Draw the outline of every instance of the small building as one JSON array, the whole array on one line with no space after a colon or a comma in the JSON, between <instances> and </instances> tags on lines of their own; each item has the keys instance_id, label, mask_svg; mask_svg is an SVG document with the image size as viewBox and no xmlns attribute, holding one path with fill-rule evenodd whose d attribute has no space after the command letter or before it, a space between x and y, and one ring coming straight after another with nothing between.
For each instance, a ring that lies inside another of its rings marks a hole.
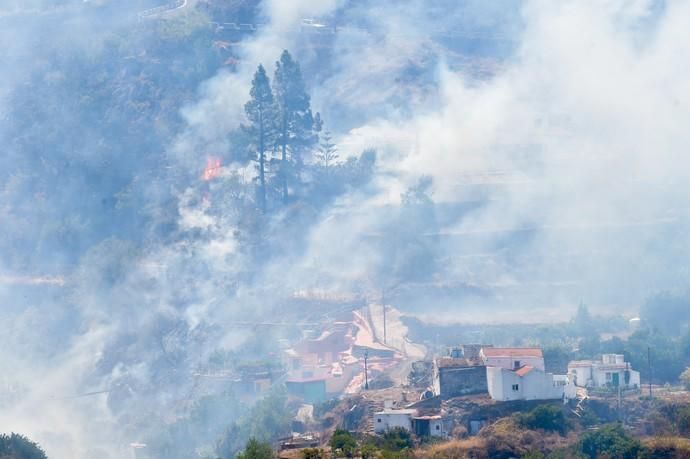
<instances>
[{"instance_id":1,"label":"small building","mask_svg":"<svg viewBox=\"0 0 690 459\"><path fill-rule=\"evenodd\" d=\"M317 403L327 399L326 378L307 374L289 377L285 382L286 388L289 395L302 399L306 403Z\"/></svg>"},{"instance_id":2,"label":"small building","mask_svg":"<svg viewBox=\"0 0 690 459\"><path fill-rule=\"evenodd\" d=\"M408 431L412 432L412 417L417 414L417 410L413 409L387 409L374 414L374 431L377 433L382 433L397 428L402 428Z\"/></svg>"},{"instance_id":3,"label":"small building","mask_svg":"<svg viewBox=\"0 0 690 459\"><path fill-rule=\"evenodd\" d=\"M450 398L465 395L483 393L487 393L487 378L486 367L477 361L464 358L443 357L435 360L433 372L433 379L434 393L444 398Z\"/></svg>"},{"instance_id":4,"label":"small building","mask_svg":"<svg viewBox=\"0 0 690 459\"><path fill-rule=\"evenodd\" d=\"M412 421L413 431L417 437L421 438L430 437L445 437L446 435L443 426L442 417L439 415L431 415L427 416L413 416Z\"/></svg>"},{"instance_id":5,"label":"small building","mask_svg":"<svg viewBox=\"0 0 690 459\"><path fill-rule=\"evenodd\" d=\"M576 386L591 388L620 387L624 389L640 388L640 373L632 369L630 363L624 361L624 356L619 354L603 354L601 361L588 360L578 361L573 361L568 364L568 373Z\"/></svg>"},{"instance_id":6,"label":"small building","mask_svg":"<svg viewBox=\"0 0 690 459\"><path fill-rule=\"evenodd\" d=\"M530 366L523 366L514 370L499 367L487 367L487 381L489 393L493 400L501 401L524 400L559 400L574 398L577 390L565 375L554 375L550 373L546 373L540 369Z\"/></svg>"},{"instance_id":7,"label":"small building","mask_svg":"<svg viewBox=\"0 0 690 459\"><path fill-rule=\"evenodd\" d=\"M436 359L433 364L432 383L435 394L445 398L450 398L458 396L483 393L487 393L486 368L481 359L481 349L492 347L478 344L467 344L449 349L448 355Z\"/></svg>"},{"instance_id":8,"label":"small building","mask_svg":"<svg viewBox=\"0 0 690 459\"><path fill-rule=\"evenodd\" d=\"M380 434L392 429L399 428L412 432L419 437L444 437L446 434L443 428L442 416L438 415L418 415L417 409L385 409L374 414L374 432Z\"/></svg>"},{"instance_id":9,"label":"small building","mask_svg":"<svg viewBox=\"0 0 690 459\"><path fill-rule=\"evenodd\" d=\"M545 369L543 353L540 348L505 348L485 347L480 350L480 357L484 365L488 367L498 367L510 370L515 370L525 366L529 366L540 370L544 373Z\"/></svg>"}]
</instances>

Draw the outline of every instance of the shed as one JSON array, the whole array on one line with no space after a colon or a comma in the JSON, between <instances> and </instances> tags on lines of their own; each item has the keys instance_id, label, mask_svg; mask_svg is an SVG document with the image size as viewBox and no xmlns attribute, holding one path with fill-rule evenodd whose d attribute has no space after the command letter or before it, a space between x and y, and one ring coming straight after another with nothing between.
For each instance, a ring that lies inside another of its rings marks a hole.
<instances>
[{"instance_id":1,"label":"shed","mask_svg":"<svg viewBox=\"0 0 690 459\"><path fill-rule=\"evenodd\" d=\"M408 431L412 431L412 418L417 414L417 410L413 409L399 409L395 410L384 410L374 414L374 431L377 433L383 433L389 430L400 427Z\"/></svg>"}]
</instances>

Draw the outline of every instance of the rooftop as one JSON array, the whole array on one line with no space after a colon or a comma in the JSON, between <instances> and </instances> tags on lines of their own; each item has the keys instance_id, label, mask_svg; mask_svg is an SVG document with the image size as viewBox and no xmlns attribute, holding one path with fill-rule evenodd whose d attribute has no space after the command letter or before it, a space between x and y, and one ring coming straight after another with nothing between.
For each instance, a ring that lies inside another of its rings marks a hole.
<instances>
[{"instance_id":1,"label":"rooftop","mask_svg":"<svg viewBox=\"0 0 690 459\"><path fill-rule=\"evenodd\" d=\"M526 375L533 370L534 370L534 367L527 365L525 365L514 371L517 375L521 376L521 377Z\"/></svg>"},{"instance_id":2,"label":"rooftop","mask_svg":"<svg viewBox=\"0 0 690 459\"><path fill-rule=\"evenodd\" d=\"M502 357L509 357L513 358L518 357L524 357L543 358L543 354L541 348L495 348L487 347L482 349L483 355L487 357L497 358Z\"/></svg>"}]
</instances>

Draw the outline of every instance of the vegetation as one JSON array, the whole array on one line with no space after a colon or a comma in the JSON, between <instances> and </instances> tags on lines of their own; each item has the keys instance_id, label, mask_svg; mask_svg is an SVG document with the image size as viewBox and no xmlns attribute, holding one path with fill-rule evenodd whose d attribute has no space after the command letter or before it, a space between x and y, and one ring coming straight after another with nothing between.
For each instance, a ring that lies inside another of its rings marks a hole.
<instances>
[{"instance_id":1,"label":"vegetation","mask_svg":"<svg viewBox=\"0 0 690 459\"><path fill-rule=\"evenodd\" d=\"M643 440L643 448L638 455L638 459L673 458L685 458L690 457L690 442L687 438L669 437L654 437Z\"/></svg>"},{"instance_id":2,"label":"vegetation","mask_svg":"<svg viewBox=\"0 0 690 459\"><path fill-rule=\"evenodd\" d=\"M627 435L620 424L607 425L596 431L592 432L588 432L583 435L579 443L579 450L588 457L592 459L596 459L603 456L613 458L625 459L630 458L636 458L642 447L640 442Z\"/></svg>"},{"instance_id":3,"label":"vegetation","mask_svg":"<svg viewBox=\"0 0 690 459\"><path fill-rule=\"evenodd\" d=\"M684 370L681 374L679 378L687 390L690 390L690 367Z\"/></svg>"},{"instance_id":4,"label":"vegetation","mask_svg":"<svg viewBox=\"0 0 690 459\"><path fill-rule=\"evenodd\" d=\"M305 459L325 459L326 455L325 451L323 449L317 448L306 448L301 451L302 458Z\"/></svg>"},{"instance_id":5,"label":"vegetation","mask_svg":"<svg viewBox=\"0 0 690 459\"><path fill-rule=\"evenodd\" d=\"M686 406L678 410L674 420L677 427L678 433L684 436L690 436L690 406Z\"/></svg>"},{"instance_id":6,"label":"vegetation","mask_svg":"<svg viewBox=\"0 0 690 459\"><path fill-rule=\"evenodd\" d=\"M338 453L338 452L346 457L353 457L357 446L357 441L355 437L346 430L342 429L336 429L329 443L330 446L334 452Z\"/></svg>"},{"instance_id":7,"label":"vegetation","mask_svg":"<svg viewBox=\"0 0 690 459\"><path fill-rule=\"evenodd\" d=\"M273 459L275 456L272 448L269 443L260 441L252 437L248 442L244 450L236 456L239 459Z\"/></svg>"},{"instance_id":8,"label":"vegetation","mask_svg":"<svg viewBox=\"0 0 690 459\"><path fill-rule=\"evenodd\" d=\"M287 407L287 397L283 391L274 391L255 405L247 415L242 417L229 425L218 444L217 449L218 454L224 458L233 458L241 448L246 440L252 438L259 442L268 442L290 433L291 414Z\"/></svg>"},{"instance_id":9,"label":"vegetation","mask_svg":"<svg viewBox=\"0 0 690 459\"><path fill-rule=\"evenodd\" d=\"M284 50L276 66L273 85L278 115L276 120L277 142L280 152L279 179L283 205L288 203L289 186L295 187L301 183L300 178L304 161L303 154L311 150L318 143L318 133L321 129L321 123L319 114L313 117L310 105L310 98L306 91L299 64L294 60L287 50Z\"/></svg>"},{"instance_id":10,"label":"vegetation","mask_svg":"<svg viewBox=\"0 0 690 459\"><path fill-rule=\"evenodd\" d=\"M526 413L518 415L520 424L525 427L531 429L539 429L549 431L556 432L562 435L566 433L568 427L566 418L563 410L553 405L541 405Z\"/></svg>"},{"instance_id":11,"label":"vegetation","mask_svg":"<svg viewBox=\"0 0 690 459\"><path fill-rule=\"evenodd\" d=\"M269 81L264 68L261 64L255 73L250 94L251 98L245 105L245 112L249 122L244 128L251 141L250 148L254 151L253 158L258 164L259 178L259 190L258 194L259 204L262 212L266 213L266 153L275 137L275 130L276 116L274 100Z\"/></svg>"},{"instance_id":12,"label":"vegetation","mask_svg":"<svg viewBox=\"0 0 690 459\"><path fill-rule=\"evenodd\" d=\"M37 444L26 437L15 433L8 434L0 434L0 459L48 459L45 453Z\"/></svg>"}]
</instances>

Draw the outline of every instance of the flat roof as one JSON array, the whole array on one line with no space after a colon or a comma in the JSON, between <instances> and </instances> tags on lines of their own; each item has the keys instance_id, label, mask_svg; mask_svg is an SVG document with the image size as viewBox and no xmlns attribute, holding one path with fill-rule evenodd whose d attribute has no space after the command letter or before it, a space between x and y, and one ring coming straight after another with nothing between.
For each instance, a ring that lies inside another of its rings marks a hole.
<instances>
[{"instance_id":1,"label":"flat roof","mask_svg":"<svg viewBox=\"0 0 690 459\"><path fill-rule=\"evenodd\" d=\"M441 357L436 360L436 365L440 368L448 368L469 367L473 367L480 366L483 364L476 360L464 358Z\"/></svg>"}]
</instances>

